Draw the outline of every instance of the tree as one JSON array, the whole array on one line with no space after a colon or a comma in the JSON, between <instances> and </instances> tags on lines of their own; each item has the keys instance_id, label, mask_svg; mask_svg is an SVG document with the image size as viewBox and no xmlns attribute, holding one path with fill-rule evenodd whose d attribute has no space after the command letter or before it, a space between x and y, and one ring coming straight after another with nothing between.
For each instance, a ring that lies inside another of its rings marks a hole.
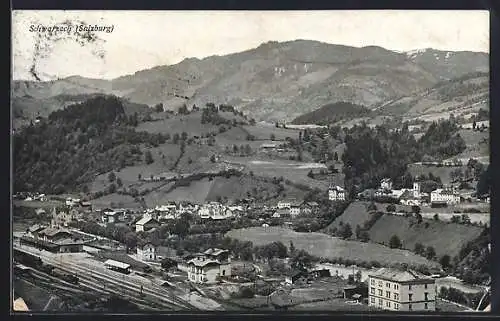
<instances>
[{"instance_id":1,"label":"tree","mask_svg":"<svg viewBox=\"0 0 500 321\"><path fill-rule=\"evenodd\" d=\"M289 252L291 256L292 254L292 257L295 253L296 249L292 241L290 241Z\"/></svg>"},{"instance_id":2,"label":"tree","mask_svg":"<svg viewBox=\"0 0 500 321\"><path fill-rule=\"evenodd\" d=\"M245 151L245 153L247 156L251 154L252 152L251 146L248 144L246 144L244 149Z\"/></svg>"},{"instance_id":3,"label":"tree","mask_svg":"<svg viewBox=\"0 0 500 321\"><path fill-rule=\"evenodd\" d=\"M370 239L369 233L366 231L362 231L360 235L360 238L359 238L361 242L368 242Z\"/></svg>"},{"instance_id":4,"label":"tree","mask_svg":"<svg viewBox=\"0 0 500 321\"><path fill-rule=\"evenodd\" d=\"M125 234L125 243L128 249L132 249L136 247L137 243L137 234L131 231Z\"/></svg>"},{"instance_id":5,"label":"tree","mask_svg":"<svg viewBox=\"0 0 500 321\"><path fill-rule=\"evenodd\" d=\"M374 202L372 202L368 205L367 210L370 211L377 211L377 207Z\"/></svg>"},{"instance_id":6,"label":"tree","mask_svg":"<svg viewBox=\"0 0 500 321\"><path fill-rule=\"evenodd\" d=\"M214 163L216 162L216 158L215 155L211 155L210 160L213 164Z\"/></svg>"},{"instance_id":7,"label":"tree","mask_svg":"<svg viewBox=\"0 0 500 321\"><path fill-rule=\"evenodd\" d=\"M163 105L164 104L160 103L156 105L155 104L154 110L155 108L155 111L159 113L164 111Z\"/></svg>"},{"instance_id":8,"label":"tree","mask_svg":"<svg viewBox=\"0 0 500 321\"><path fill-rule=\"evenodd\" d=\"M390 204L386 207L386 211L389 212L395 212L396 210L396 206L394 204Z\"/></svg>"},{"instance_id":9,"label":"tree","mask_svg":"<svg viewBox=\"0 0 500 321\"><path fill-rule=\"evenodd\" d=\"M123 182L122 182L121 178L117 178L116 181L116 182L118 186L118 187L122 187L123 186Z\"/></svg>"},{"instance_id":10,"label":"tree","mask_svg":"<svg viewBox=\"0 0 500 321\"><path fill-rule=\"evenodd\" d=\"M178 266L176 261L169 258L163 258L161 261L161 267L166 270L170 269L170 268Z\"/></svg>"},{"instance_id":11,"label":"tree","mask_svg":"<svg viewBox=\"0 0 500 321\"><path fill-rule=\"evenodd\" d=\"M154 162L151 151L149 150L147 150L145 154L145 160L146 164L150 164Z\"/></svg>"},{"instance_id":12,"label":"tree","mask_svg":"<svg viewBox=\"0 0 500 321\"><path fill-rule=\"evenodd\" d=\"M426 249L425 253L425 257L431 260L432 259L434 259L436 255L435 249L431 246L428 246Z\"/></svg>"},{"instance_id":13,"label":"tree","mask_svg":"<svg viewBox=\"0 0 500 321\"><path fill-rule=\"evenodd\" d=\"M116 174L114 172L110 172L108 175L108 181L110 182L114 182L116 178Z\"/></svg>"},{"instance_id":14,"label":"tree","mask_svg":"<svg viewBox=\"0 0 500 321\"><path fill-rule=\"evenodd\" d=\"M182 132L181 137L181 139L185 141L187 139L188 135L186 132Z\"/></svg>"},{"instance_id":15,"label":"tree","mask_svg":"<svg viewBox=\"0 0 500 321\"><path fill-rule=\"evenodd\" d=\"M339 153L335 152L333 158L335 162L338 162L339 160L338 154Z\"/></svg>"},{"instance_id":16,"label":"tree","mask_svg":"<svg viewBox=\"0 0 500 321\"><path fill-rule=\"evenodd\" d=\"M418 224L422 223L423 219L422 215L418 213L414 215L416 216L415 217L416 219Z\"/></svg>"},{"instance_id":17,"label":"tree","mask_svg":"<svg viewBox=\"0 0 500 321\"><path fill-rule=\"evenodd\" d=\"M440 265L441 263L442 268L446 270L447 269L451 267L451 257L448 255L443 255L439 261Z\"/></svg>"},{"instance_id":18,"label":"tree","mask_svg":"<svg viewBox=\"0 0 500 321\"><path fill-rule=\"evenodd\" d=\"M401 241L397 235L394 235L390 238L389 243L390 248L397 248L397 249L401 248L402 244Z\"/></svg>"},{"instance_id":19,"label":"tree","mask_svg":"<svg viewBox=\"0 0 500 321\"><path fill-rule=\"evenodd\" d=\"M274 133L273 132L270 136L270 138L273 142L276 138Z\"/></svg>"},{"instance_id":20,"label":"tree","mask_svg":"<svg viewBox=\"0 0 500 321\"><path fill-rule=\"evenodd\" d=\"M173 142L174 144L178 144L178 143L180 139L180 135L177 133L176 132L173 136Z\"/></svg>"},{"instance_id":21,"label":"tree","mask_svg":"<svg viewBox=\"0 0 500 321\"><path fill-rule=\"evenodd\" d=\"M109 187L109 190L108 190L110 194L115 193L116 191L116 186L113 182Z\"/></svg>"},{"instance_id":22,"label":"tree","mask_svg":"<svg viewBox=\"0 0 500 321\"><path fill-rule=\"evenodd\" d=\"M304 271L313 266L313 258L310 254L303 250L299 250L299 251L295 253L291 259L291 264L292 268Z\"/></svg>"},{"instance_id":23,"label":"tree","mask_svg":"<svg viewBox=\"0 0 500 321\"><path fill-rule=\"evenodd\" d=\"M186 218L182 218L182 216L175 224L174 226L173 233L177 235L181 238L183 239L188 233L190 226L189 222Z\"/></svg>"},{"instance_id":24,"label":"tree","mask_svg":"<svg viewBox=\"0 0 500 321\"><path fill-rule=\"evenodd\" d=\"M307 175L308 177L314 179L314 174L312 170L310 170Z\"/></svg>"},{"instance_id":25,"label":"tree","mask_svg":"<svg viewBox=\"0 0 500 321\"><path fill-rule=\"evenodd\" d=\"M458 223L456 224L460 223L460 216L456 215L453 215L450 221L453 223Z\"/></svg>"},{"instance_id":26,"label":"tree","mask_svg":"<svg viewBox=\"0 0 500 321\"><path fill-rule=\"evenodd\" d=\"M470 224L471 222L470 217L468 215L464 214L462 214L461 217L461 223L464 224Z\"/></svg>"},{"instance_id":27,"label":"tree","mask_svg":"<svg viewBox=\"0 0 500 321\"><path fill-rule=\"evenodd\" d=\"M340 232L340 236L345 239L350 238L352 235L353 234L352 229L349 223L342 225Z\"/></svg>"},{"instance_id":28,"label":"tree","mask_svg":"<svg viewBox=\"0 0 500 321\"><path fill-rule=\"evenodd\" d=\"M142 176L139 172L138 176L138 180L141 181L142 180Z\"/></svg>"},{"instance_id":29,"label":"tree","mask_svg":"<svg viewBox=\"0 0 500 321\"><path fill-rule=\"evenodd\" d=\"M413 213L417 214L421 214L420 213L421 210L419 206L415 205L414 204L411 208Z\"/></svg>"}]
</instances>

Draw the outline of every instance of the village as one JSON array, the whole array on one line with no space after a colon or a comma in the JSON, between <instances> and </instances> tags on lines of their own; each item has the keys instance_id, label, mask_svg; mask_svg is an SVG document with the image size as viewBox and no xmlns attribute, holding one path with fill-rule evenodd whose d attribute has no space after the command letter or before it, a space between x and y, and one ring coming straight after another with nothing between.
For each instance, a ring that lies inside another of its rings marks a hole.
<instances>
[{"instance_id":1,"label":"village","mask_svg":"<svg viewBox=\"0 0 500 321\"><path fill-rule=\"evenodd\" d=\"M380 309L410 311L414 310L435 311L440 309L436 303L439 290L435 276L446 279L446 274L427 275L411 270L404 270L384 267L368 269L357 266L316 262L303 265L299 259L292 257L294 249L284 249L285 254L266 260L232 255L230 249L200 247L198 252L180 252L164 246L158 240L158 233L165 225L176 226L187 217L201 226L224 225L229 229L240 219L246 218L248 226L293 228L294 220L303 217L313 217L322 207L315 201L300 201L292 198L280 200L273 204L256 204L251 198L235 204L224 204L213 201L203 204L193 204L186 202L171 202L148 209L93 208L91 202L82 198L68 197L49 213L42 208L35 209L35 213L50 218L50 223L30 225L25 232L14 232L19 247L60 255L71 253L84 254L78 259L92 262L87 264L100 264L104 268L128 275L135 274L175 289L193 283L202 299L196 301L201 309L218 307L223 303L250 309L270 307L277 309L294 309L316 303L331 301L339 306L348 305L361 310ZM464 202L487 203L489 199L478 200L469 193L460 192L452 186L433 190L429 193L422 192L420 181L416 178L412 189L394 190L390 178L381 179L379 189L365 191L357 195L358 199L411 206L413 211L417 208L439 208L456 205ZM129 231L122 242L100 235L89 233L83 227L93 223L103 228L124 227ZM332 203L347 201L348 195L343 187L332 185L328 191L328 201ZM25 202L47 202L49 198L45 194L15 195ZM176 239L180 236L167 231L166 237ZM282 265L281 272L275 268L275 264ZM312 295L313 290L323 294ZM407 214L394 212L394 216ZM250 303L243 303L243 297Z\"/></svg>"}]
</instances>

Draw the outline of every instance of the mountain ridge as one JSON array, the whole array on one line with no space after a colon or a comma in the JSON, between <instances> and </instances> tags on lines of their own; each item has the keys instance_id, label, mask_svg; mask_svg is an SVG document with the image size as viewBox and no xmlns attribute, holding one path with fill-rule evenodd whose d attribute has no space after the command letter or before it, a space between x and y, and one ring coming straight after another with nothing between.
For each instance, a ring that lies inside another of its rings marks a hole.
<instances>
[{"instance_id":1,"label":"mountain ridge","mask_svg":"<svg viewBox=\"0 0 500 321\"><path fill-rule=\"evenodd\" d=\"M40 100L63 94L82 94L99 93L110 94L125 98L133 102L152 106L162 102L166 109L175 110L184 104L201 106L209 102L220 104L232 104L253 118L271 120L291 120L300 115L314 110L326 104L344 101L369 107L377 105L394 97L408 95L425 89L444 79L454 78L470 72L488 70L488 55L483 53L453 52L428 49L413 55L388 50L378 46L353 47L308 40L296 40L284 42L267 42L246 51L219 56L215 55L203 58L186 58L177 64L158 66L108 80L96 79L74 76L47 82L13 81L13 99L28 95Z\"/></svg>"}]
</instances>

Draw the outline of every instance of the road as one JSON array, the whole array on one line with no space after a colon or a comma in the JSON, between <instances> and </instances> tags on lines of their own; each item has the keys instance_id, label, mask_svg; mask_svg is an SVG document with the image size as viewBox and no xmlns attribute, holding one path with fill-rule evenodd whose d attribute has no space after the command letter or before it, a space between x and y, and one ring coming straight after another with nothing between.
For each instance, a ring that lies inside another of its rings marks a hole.
<instances>
[{"instance_id":1,"label":"road","mask_svg":"<svg viewBox=\"0 0 500 321\"><path fill-rule=\"evenodd\" d=\"M43 261L56 267L66 272L78 275L81 283L85 283L95 288L99 288L106 289L119 295L126 294L133 297L138 300L150 302L160 306L164 309L173 310L196 310L198 309L161 286L150 281L150 283L144 282L138 282L129 276L121 273L109 270L104 267L100 267L96 265L91 265L81 260L73 261L78 256L68 257L67 255L55 254L52 253L14 244L14 248L41 257Z\"/></svg>"}]
</instances>

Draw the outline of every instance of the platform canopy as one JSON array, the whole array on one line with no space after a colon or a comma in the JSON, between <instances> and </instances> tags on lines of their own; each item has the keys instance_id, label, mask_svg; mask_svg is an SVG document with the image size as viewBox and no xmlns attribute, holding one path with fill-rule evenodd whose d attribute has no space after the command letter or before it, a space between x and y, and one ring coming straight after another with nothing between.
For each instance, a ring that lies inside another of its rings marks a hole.
<instances>
[{"instance_id":1,"label":"platform canopy","mask_svg":"<svg viewBox=\"0 0 500 321\"><path fill-rule=\"evenodd\" d=\"M130 265L125 263L109 259L105 261L105 265L107 266L111 266L122 269L126 269L130 268Z\"/></svg>"}]
</instances>

